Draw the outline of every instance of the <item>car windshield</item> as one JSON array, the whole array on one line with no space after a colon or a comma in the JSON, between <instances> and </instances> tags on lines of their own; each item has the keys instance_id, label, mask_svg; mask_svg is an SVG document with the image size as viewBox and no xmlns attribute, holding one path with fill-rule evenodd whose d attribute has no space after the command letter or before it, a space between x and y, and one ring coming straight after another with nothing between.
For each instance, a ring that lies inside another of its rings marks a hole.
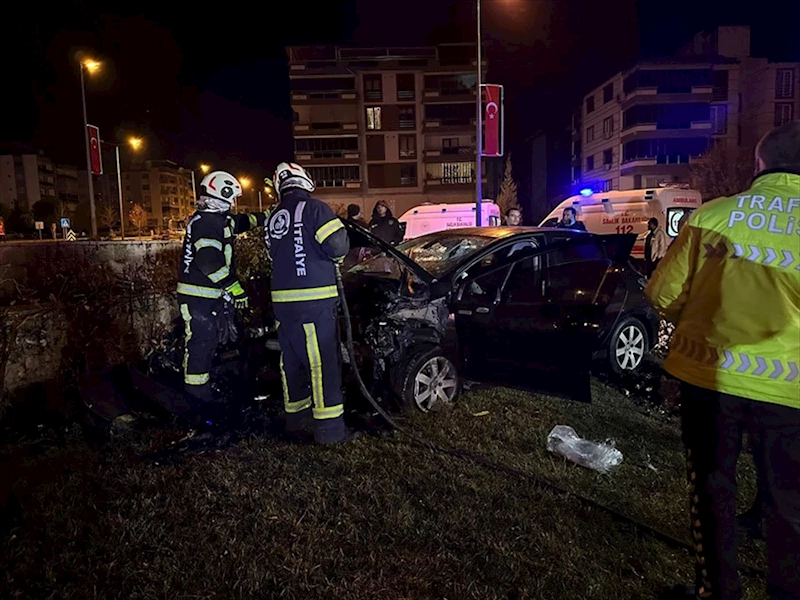
<instances>
[{"instance_id":1,"label":"car windshield","mask_svg":"<svg viewBox=\"0 0 800 600\"><path fill-rule=\"evenodd\" d=\"M435 233L409 240L398 245L396 249L418 264L434 277L439 278L455 267L468 257L492 242L494 238L483 236L468 236L460 237L453 235L442 235ZM400 271L395 260L385 254L381 253L358 264L351 268L351 272L371 273L391 277L399 277Z\"/></svg>"}]
</instances>

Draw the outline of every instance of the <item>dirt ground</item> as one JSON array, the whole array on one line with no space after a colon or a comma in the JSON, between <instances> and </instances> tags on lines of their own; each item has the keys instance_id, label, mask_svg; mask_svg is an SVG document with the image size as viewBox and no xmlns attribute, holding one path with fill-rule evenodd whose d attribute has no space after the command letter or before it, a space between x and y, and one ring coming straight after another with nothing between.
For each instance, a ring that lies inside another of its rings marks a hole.
<instances>
[{"instance_id":1,"label":"dirt ground","mask_svg":"<svg viewBox=\"0 0 800 600\"><path fill-rule=\"evenodd\" d=\"M139 426L97 451L76 426L43 427L9 441L0 451L0 500L5 502L0 532L0 598L120 598L453 599L654 599L663 587L692 580L690 553L563 491L421 447L396 434L369 435L343 447L299 446L275 439L267 421L220 448L152 455L179 435L175 428L155 423ZM450 411L401 418L405 427L444 446L474 451L582 496L682 540L687 540L687 500L678 424L669 411L639 397L646 391L594 380L594 404L586 405L501 388L467 391ZM621 465L603 476L546 452L547 433L557 424L572 425L582 437L600 441L612 438L625 457ZM742 509L754 496L753 467L748 457L742 457ZM763 544L744 542L743 560L763 569ZM763 599L764 580L752 575L744 577L747 600Z\"/></svg>"}]
</instances>

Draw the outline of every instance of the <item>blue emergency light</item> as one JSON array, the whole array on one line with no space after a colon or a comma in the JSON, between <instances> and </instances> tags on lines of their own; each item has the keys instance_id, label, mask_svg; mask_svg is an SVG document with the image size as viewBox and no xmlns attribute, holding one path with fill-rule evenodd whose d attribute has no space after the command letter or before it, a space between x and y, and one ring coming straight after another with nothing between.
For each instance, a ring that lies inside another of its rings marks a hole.
<instances>
[{"instance_id":1,"label":"blue emergency light","mask_svg":"<svg viewBox=\"0 0 800 600\"><path fill-rule=\"evenodd\" d=\"M590 196L593 194L593 190L590 188L585 188L580 190L580 195L586 197Z\"/></svg>"}]
</instances>

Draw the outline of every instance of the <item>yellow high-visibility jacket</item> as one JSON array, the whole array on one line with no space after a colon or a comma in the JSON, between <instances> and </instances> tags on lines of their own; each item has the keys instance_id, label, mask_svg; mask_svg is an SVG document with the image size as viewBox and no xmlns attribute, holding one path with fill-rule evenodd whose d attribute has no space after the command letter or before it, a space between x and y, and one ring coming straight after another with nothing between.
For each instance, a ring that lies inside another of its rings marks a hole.
<instances>
[{"instance_id":1,"label":"yellow high-visibility jacket","mask_svg":"<svg viewBox=\"0 0 800 600\"><path fill-rule=\"evenodd\" d=\"M800 408L800 173L765 171L757 177L749 190L735 196L713 200L694 212L658 266L645 292L653 306L676 327L665 369L676 378L697 386L755 400Z\"/></svg>"}]
</instances>

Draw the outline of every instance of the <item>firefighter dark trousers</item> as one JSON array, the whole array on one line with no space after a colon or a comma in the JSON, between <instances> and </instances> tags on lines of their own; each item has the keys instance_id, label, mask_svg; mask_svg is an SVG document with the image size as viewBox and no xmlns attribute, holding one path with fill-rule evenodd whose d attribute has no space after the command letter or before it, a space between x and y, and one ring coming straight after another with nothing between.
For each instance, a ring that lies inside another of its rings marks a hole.
<instances>
[{"instance_id":1,"label":"firefighter dark trousers","mask_svg":"<svg viewBox=\"0 0 800 600\"><path fill-rule=\"evenodd\" d=\"M184 383L186 393L198 404L196 408L201 411L213 401L210 374L219 339L216 306L220 302L200 298L196 299L192 298L180 304L180 310L185 326L185 343L183 363Z\"/></svg>"},{"instance_id":2,"label":"firefighter dark trousers","mask_svg":"<svg viewBox=\"0 0 800 600\"><path fill-rule=\"evenodd\" d=\"M337 318L337 303L336 299L320 301L280 303L274 305L279 343L281 348L281 368L287 429L291 431L298 431L309 427L312 416L315 441L322 443L335 443L343 440L346 436L341 385L341 360Z\"/></svg>"},{"instance_id":3,"label":"firefighter dark trousers","mask_svg":"<svg viewBox=\"0 0 800 600\"><path fill-rule=\"evenodd\" d=\"M692 534L696 552L696 584L699 597L717 600L738 600L741 596L741 585L737 571L737 555L738 535L735 512L737 495L736 466L742 447L744 431L751 436L760 436L760 442L754 448L759 477L763 482L768 568L767 590L770 598L782 600L800 600L800 410L720 393L684 384L682 390L682 421L691 497L690 505Z\"/></svg>"}]
</instances>

